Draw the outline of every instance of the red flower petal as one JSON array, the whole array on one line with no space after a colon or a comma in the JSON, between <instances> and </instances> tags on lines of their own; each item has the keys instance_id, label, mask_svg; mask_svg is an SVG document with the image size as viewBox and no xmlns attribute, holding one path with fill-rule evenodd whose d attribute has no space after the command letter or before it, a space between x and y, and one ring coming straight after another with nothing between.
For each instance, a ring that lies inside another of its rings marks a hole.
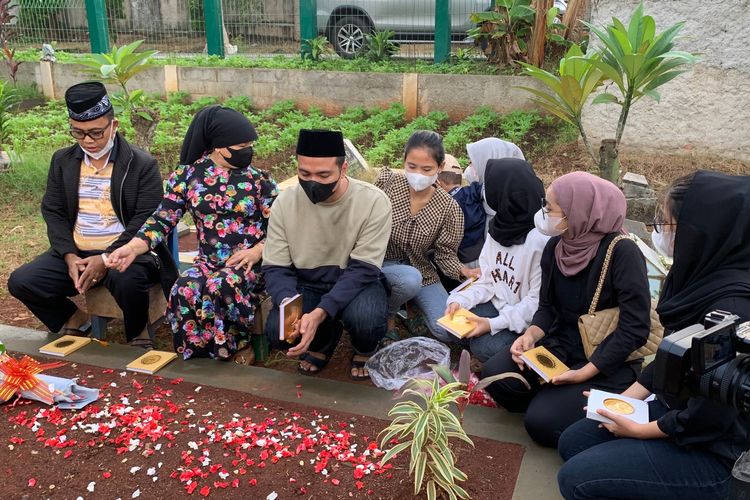
<instances>
[{"instance_id":1,"label":"red flower petal","mask_svg":"<svg viewBox=\"0 0 750 500\"><path fill-rule=\"evenodd\" d=\"M210 487L208 486L204 486L199 492L203 497L207 497L210 493Z\"/></svg>"},{"instance_id":2,"label":"red flower petal","mask_svg":"<svg viewBox=\"0 0 750 500\"><path fill-rule=\"evenodd\" d=\"M338 486L340 483L341 482L337 479L333 479L332 478L331 483L334 485Z\"/></svg>"},{"instance_id":3,"label":"red flower petal","mask_svg":"<svg viewBox=\"0 0 750 500\"><path fill-rule=\"evenodd\" d=\"M106 479L107 479L111 477L111 473L107 471L106 471L101 475Z\"/></svg>"},{"instance_id":4,"label":"red flower petal","mask_svg":"<svg viewBox=\"0 0 750 500\"><path fill-rule=\"evenodd\" d=\"M28 486L30 487L34 487L36 484L36 479L34 478L30 478L28 481Z\"/></svg>"}]
</instances>

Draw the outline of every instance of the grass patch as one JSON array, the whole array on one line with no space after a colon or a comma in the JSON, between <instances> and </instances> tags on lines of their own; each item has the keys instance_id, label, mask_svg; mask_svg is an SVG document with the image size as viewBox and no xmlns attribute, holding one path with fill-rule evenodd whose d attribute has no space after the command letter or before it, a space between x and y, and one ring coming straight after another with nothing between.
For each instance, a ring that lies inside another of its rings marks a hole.
<instances>
[{"instance_id":1,"label":"grass patch","mask_svg":"<svg viewBox=\"0 0 750 500\"><path fill-rule=\"evenodd\" d=\"M437 64L425 59L404 59L396 57L389 60L379 61L371 61L365 58L345 59L333 56L316 61L281 55L269 56L258 56L234 55L223 58L208 55L178 56L161 55L153 59L153 66L173 65L191 67L257 68L264 69L286 69L355 72L453 74L478 74L482 75L519 74L519 70L509 67L501 67L490 64L482 59L459 60ZM57 62L63 64L76 64L88 55L56 51ZM16 59L27 62L38 62L41 54L38 49L17 50Z\"/></svg>"},{"instance_id":2,"label":"grass patch","mask_svg":"<svg viewBox=\"0 0 750 500\"><path fill-rule=\"evenodd\" d=\"M40 154L30 154L21 161L16 161L7 172L0 173L0 197L3 201L3 207L0 213L0 232L3 236L0 246L4 257L0 262L0 276L6 276L19 265L30 260L48 247L46 228L40 212L40 203L44 192L49 164L49 156ZM8 294L6 289L3 285L0 289L0 297Z\"/></svg>"}]
</instances>

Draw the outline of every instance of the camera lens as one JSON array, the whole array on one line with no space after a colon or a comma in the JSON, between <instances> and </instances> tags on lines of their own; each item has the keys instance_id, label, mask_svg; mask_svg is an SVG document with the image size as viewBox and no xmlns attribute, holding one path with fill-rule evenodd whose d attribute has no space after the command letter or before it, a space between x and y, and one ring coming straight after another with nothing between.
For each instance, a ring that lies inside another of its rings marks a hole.
<instances>
[{"instance_id":1,"label":"camera lens","mask_svg":"<svg viewBox=\"0 0 750 500\"><path fill-rule=\"evenodd\" d=\"M736 409L745 414L750 414L750 356L741 355L703 375L700 380L700 393L705 397Z\"/></svg>"}]
</instances>

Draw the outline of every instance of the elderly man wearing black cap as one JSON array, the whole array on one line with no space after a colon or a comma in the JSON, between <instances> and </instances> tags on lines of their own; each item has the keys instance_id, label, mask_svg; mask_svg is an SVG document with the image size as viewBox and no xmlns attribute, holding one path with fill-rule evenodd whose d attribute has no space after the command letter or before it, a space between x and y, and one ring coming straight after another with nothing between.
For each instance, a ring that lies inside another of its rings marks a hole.
<instances>
[{"instance_id":1,"label":"elderly man wearing black cap","mask_svg":"<svg viewBox=\"0 0 750 500\"><path fill-rule=\"evenodd\" d=\"M354 353L351 363L351 376L355 381L369 378L363 366L385 335L387 327L387 294L381 269L390 234L391 208L387 195L373 185L348 177L343 137L340 132L320 130L301 130L297 150L299 185L283 191L272 207L263 259L268 291L273 299L273 309L266 324L266 334L273 346L289 349L288 356L300 356L299 373L312 374L324 368L334 351L344 328L350 333ZM279 340L279 305L298 294L302 295L303 315L296 324L295 335L299 341L295 346Z\"/></svg>"},{"instance_id":2,"label":"elderly man wearing black cap","mask_svg":"<svg viewBox=\"0 0 750 500\"><path fill-rule=\"evenodd\" d=\"M9 292L21 301L52 331L79 335L86 334L91 325L87 315L68 298L100 285L107 288L123 311L126 339L135 345L149 346L150 342L146 327L148 318L149 288L161 279L166 294L176 277L176 269L166 246L162 246L123 273L108 271L105 266L106 255L129 241L158 205L162 195L162 182L155 159L145 152L133 147L117 132L118 123L104 85L97 82L86 82L69 88L65 96L68 110L71 135L78 144L56 151L51 161L46 190L41 208L47 227L51 248L31 262L19 268L11 274L8 284Z\"/></svg>"}]
</instances>

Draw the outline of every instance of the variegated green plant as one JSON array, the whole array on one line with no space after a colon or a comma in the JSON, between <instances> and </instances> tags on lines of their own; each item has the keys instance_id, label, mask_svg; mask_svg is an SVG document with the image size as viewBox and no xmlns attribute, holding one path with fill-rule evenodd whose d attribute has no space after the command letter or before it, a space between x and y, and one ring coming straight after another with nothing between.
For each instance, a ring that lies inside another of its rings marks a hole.
<instances>
[{"instance_id":1,"label":"variegated green plant","mask_svg":"<svg viewBox=\"0 0 750 500\"><path fill-rule=\"evenodd\" d=\"M414 476L414 494L418 495L425 484L428 500L435 500L440 492L455 500L470 498L468 494L458 483L467 480L467 476L456 465L456 457L448 440L454 438L465 442L473 446L471 439L467 436L458 419L451 411L451 405L456 403L461 398L466 398L468 394L457 381L441 386L438 376L431 381L425 380L412 380L409 388L403 391L403 396L413 396L413 400L399 402L389 411L389 416L394 417L392 423L382 431L381 448L385 448L394 438L399 442L387 451L380 462L384 464L400 453L408 451L410 455L409 473Z\"/></svg>"}]
</instances>

